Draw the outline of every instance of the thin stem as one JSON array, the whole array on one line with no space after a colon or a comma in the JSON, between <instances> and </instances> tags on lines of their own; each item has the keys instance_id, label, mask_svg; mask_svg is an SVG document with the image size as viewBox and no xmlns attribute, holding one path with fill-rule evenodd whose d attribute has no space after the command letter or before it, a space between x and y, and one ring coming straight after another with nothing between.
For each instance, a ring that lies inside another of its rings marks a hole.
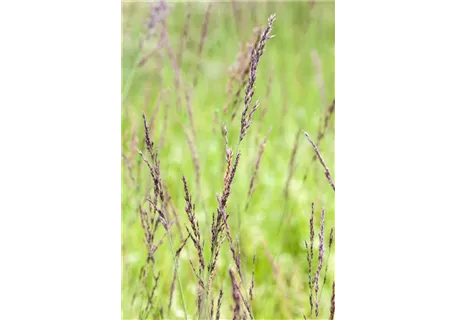
<instances>
[{"instance_id":1,"label":"thin stem","mask_svg":"<svg viewBox=\"0 0 456 320\"><path fill-rule=\"evenodd\" d=\"M175 265L175 269L178 281L180 294L183 305L184 310L185 318L187 320L187 311L184 297L182 285L178 270L178 263L173 246L172 241L171 235L168 229L167 228L166 233L167 233L171 251L173 256Z\"/></svg>"},{"instance_id":2,"label":"thin stem","mask_svg":"<svg viewBox=\"0 0 456 320\"><path fill-rule=\"evenodd\" d=\"M133 66L130 72L124 85L124 89L122 95L122 100L121 104L123 105L128 95L132 82L133 78L135 73L138 68L139 61L140 63L142 50L139 50Z\"/></svg>"}]
</instances>

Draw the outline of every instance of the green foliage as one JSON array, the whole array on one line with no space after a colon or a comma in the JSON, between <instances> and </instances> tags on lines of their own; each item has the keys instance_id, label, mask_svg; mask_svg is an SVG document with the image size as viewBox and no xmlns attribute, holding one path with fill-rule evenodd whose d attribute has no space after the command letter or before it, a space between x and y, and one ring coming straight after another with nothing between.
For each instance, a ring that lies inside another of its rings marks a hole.
<instances>
[{"instance_id":1,"label":"green foliage","mask_svg":"<svg viewBox=\"0 0 456 320\"><path fill-rule=\"evenodd\" d=\"M145 25L149 12L147 3L122 3L122 151L127 160L122 160L122 313L125 320L138 318L144 298L138 294L140 270L147 256L138 207L146 204L145 198L152 185L150 175L135 148L144 151L144 131L141 115L152 116L160 91L169 88L169 93L160 106L152 133L153 142L159 143L165 123L166 98L169 99L166 140L159 152L162 175L182 224L189 225L184 209L185 203L181 176L185 175L196 206L196 213L205 243L205 256L210 256L210 224L217 207L216 195L222 193L225 152L221 123L227 126L230 146L235 149L239 133L241 106L234 121L230 121L232 109L225 115L222 110L227 100L226 87L229 75L228 68L235 62L240 42L245 43L250 39L254 26L265 26L269 15L275 13L274 38L268 41L257 72L256 91L252 101L260 100L260 106L253 118L253 123L241 145L241 158L228 203L229 221L233 238L240 243L242 267L247 287L250 283L253 256L256 255L253 312L256 319L273 318L302 318L303 314L309 315L308 269L304 241L309 239L309 222L312 200L316 205L316 235L319 229L320 209L326 207L325 240L326 251L330 228L334 226L334 194L318 161L312 161L315 152L303 134L300 139L296 156L296 165L289 187L289 201L285 203L284 192L296 132L300 128L306 131L316 140L327 109L334 98L335 41L334 2L315 3L312 8L309 2L237 3L242 20L235 20L232 3L214 3L210 15L207 34L199 63L198 50L206 7L204 3L175 3L166 21L170 44L176 54L179 47L187 9L191 10L188 38L182 58L181 70L185 83L190 87L192 108L196 131L196 147L201 168L201 190L196 190L195 171L190 150L182 126L190 126L184 99L179 110L176 106L178 92L175 87L175 73L166 50L161 48L158 56L152 56L141 68L134 68L136 62L159 44L160 26L139 52L139 44L146 31ZM174 261L166 242L156 252L156 267L161 273L155 296L155 306L162 306L164 318L183 318L183 306L176 286L170 314L167 309L173 273ZM197 264L196 250L189 240L179 259L179 273L190 318L195 318L197 281L188 261ZM221 311L222 319L232 317L231 284L228 269L235 266L226 241L222 246L213 292L216 302L219 288L224 290ZM334 178L334 115L318 146ZM332 284L334 278L334 253L329 262L328 279L321 289L320 318L328 318ZM244 211L250 182L260 145L269 127L273 128L265 148L256 180L256 187L247 211ZM324 86L324 97L320 92L317 69L312 58L313 50L318 54ZM175 250L180 244L180 235L174 225L172 229ZM196 71L199 77L197 87L191 87ZM316 238L314 258L318 256L318 236ZM269 78L271 78L271 92L266 100ZM164 235L163 227L158 229L158 239ZM259 114L267 107L263 121ZM131 87L125 88L126 81L131 81ZM132 181L127 162L131 164ZM315 258L313 271L318 264ZM214 124L214 112L218 119Z\"/></svg>"}]
</instances>

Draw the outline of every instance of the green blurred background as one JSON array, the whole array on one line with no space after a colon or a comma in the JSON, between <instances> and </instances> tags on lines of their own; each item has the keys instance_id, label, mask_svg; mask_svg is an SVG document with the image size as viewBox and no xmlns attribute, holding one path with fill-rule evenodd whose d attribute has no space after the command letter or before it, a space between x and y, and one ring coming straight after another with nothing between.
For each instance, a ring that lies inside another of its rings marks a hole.
<instances>
[{"instance_id":1,"label":"green blurred background","mask_svg":"<svg viewBox=\"0 0 456 320\"><path fill-rule=\"evenodd\" d=\"M326 208L325 234L326 248L330 228L334 226L334 193L327 182L320 164L312 160L314 153L304 134L300 136L296 156L296 164L289 186L289 201L285 205L284 189L290 169L290 161L297 131L302 128L316 140L329 105L334 100L335 35L334 2L224 2L211 4L206 37L200 57L198 53L207 3L171 3L166 25L171 49L178 56L186 16L191 15L179 69L190 93L196 132L196 147L201 169L201 187L197 194L194 166L183 128L190 125L184 100L177 109L178 94L184 97L182 88L175 87L175 74L167 50L160 45L161 24L157 25L155 31L140 50L139 45L147 31L146 23L150 14L149 3L122 2L122 200L122 314L124 319L137 319L145 297L138 296L139 272L147 256L138 209L143 204L152 180L135 148L145 151L141 113L151 118L161 89L169 89L156 114L153 139L157 144L165 131L164 142L159 151L162 175L182 224L188 225L181 178L184 173L196 204L196 212L209 254L211 217L217 206L216 195L222 192L225 149L220 127L224 122L228 129L230 144L234 148L239 131L240 113L231 122L231 112L222 113L228 99L226 91L230 68L236 60L240 43L246 43L252 36L254 27L266 25L270 14L277 13L272 33L275 37L268 41L257 71L256 91L253 100L260 100L260 105L241 147L242 154L228 203L231 232L241 248L243 271L249 282L253 266L255 270L255 284L253 311L256 319L302 318L309 315L308 268L304 241L309 239L309 221L312 200L316 208L316 229L319 229L319 213L322 207ZM166 242L156 252L156 271L162 271L156 294L156 306L162 306L164 318L183 318L183 309L177 286L169 313L167 308L173 272L173 260ZM228 269L234 265L227 241L222 247L214 284L216 293L223 286L222 318L232 318L231 284ZM179 274L183 284L187 309L192 318L196 311L196 279L187 259L197 260L196 251L189 240L180 258ZM334 114L319 148L334 178ZM256 180L256 188L247 211L244 210L249 186L260 144L269 129L271 130ZM328 318L334 269L334 245L329 262L328 279L323 289L320 305L320 318ZM174 248L179 247L180 237L177 228L172 227ZM135 67L138 60L154 52L141 67ZM163 234L163 228L159 228L159 239ZM195 75L199 80L193 88ZM256 254L255 267L251 262Z\"/></svg>"}]
</instances>

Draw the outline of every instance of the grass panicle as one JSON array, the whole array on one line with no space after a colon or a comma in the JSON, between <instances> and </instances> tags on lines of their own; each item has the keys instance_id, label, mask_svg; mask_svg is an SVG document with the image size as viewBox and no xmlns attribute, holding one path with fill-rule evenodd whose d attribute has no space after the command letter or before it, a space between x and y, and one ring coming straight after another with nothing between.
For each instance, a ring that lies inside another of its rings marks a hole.
<instances>
[{"instance_id":1,"label":"grass panicle","mask_svg":"<svg viewBox=\"0 0 456 320\"><path fill-rule=\"evenodd\" d=\"M179 45L179 49L177 53L177 58L176 56L177 63L180 67L182 65L182 61L184 50L185 50L188 38L189 29L191 17L191 12L192 14L191 7L192 6L191 2L187 2L186 8L185 21L182 30L182 32Z\"/></svg>"},{"instance_id":2,"label":"grass panicle","mask_svg":"<svg viewBox=\"0 0 456 320\"><path fill-rule=\"evenodd\" d=\"M318 148L314 143L307 132L304 132L308 140L311 144L316 154L320 161L320 162L324 169L325 173L325 175L330 185L335 192L335 186L331 175L327 166L324 161Z\"/></svg>"},{"instance_id":3,"label":"grass panicle","mask_svg":"<svg viewBox=\"0 0 456 320\"><path fill-rule=\"evenodd\" d=\"M319 302L317 298L318 297L319 287L319 278L321 270L323 265L324 253L324 228L325 212L325 208L323 208L321 212L320 228L319 237L319 245L318 266L315 275L314 283L315 289L315 314L318 318L319 312Z\"/></svg>"},{"instance_id":4,"label":"grass panicle","mask_svg":"<svg viewBox=\"0 0 456 320\"><path fill-rule=\"evenodd\" d=\"M178 261L173 248L173 243L170 228L171 224L168 221L164 212L167 207L167 205L164 194L164 188L160 171L160 162L158 158L158 151L153 147L155 147L150 137L150 131L145 114L143 113L143 119L145 135L144 140L152 162L149 162L142 152L138 150L139 153L148 167L153 181L154 189L154 199L147 198L152 208L158 213L158 217L164 228L169 241L170 250L174 260L174 269L177 274L181 299L183 306L185 317L187 320L187 312L181 280L178 273ZM158 202L160 202L160 206L159 208Z\"/></svg>"},{"instance_id":5,"label":"grass panicle","mask_svg":"<svg viewBox=\"0 0 456 320\"><path fill-rule=\"evenodd\" d=\"M252 49L250 66L249 77L245 93L244 102L244 109L242 113L241 120L241 127L240 132L239 143L242 141L246 133L252 122L252 118L254 113L259 105L258 100L249 111L250 103L251 105L252 98L255 92L255 83L257 75L257 70L260 59L264 52L264 49L267 41L274 37L269 33L272 31L272 27L275 20L275 13L269 17L267 26L261 36L257 48Z\"/></svg>"},{"instance_id":6,"label":"grass panicle","mask_svg":"<svg viewBox=\"0 0 456 320\"><path fill-rule=\"evenodd\" d=\"M191 226L191 232L187 226L188 235L191 239L198 254L199 270L198 274L201 278L205 265L204 254L202 244L200 229L198 221L195 214L195 206L192 202L192 199L188 189L188 185L186 180L184 176L182 176L182 180L184 187L184 193L186 205L185 210L186 213Z\"/></svg>"},{"instance_id":7,"label":"grass panicle","mask_svg":"<svg viewBox=\"0 0 456 320\"><path fill-rule=\"evenodd\" d=\"M246 203L244 211L247 211L250 201L255 189L255 182L259 169L260 164L264 151L266 143L272 128L269 128L269 129L263 141L260 145L259 151L257 156L255 165L253 173L250 182L248 194Z\"/></svg>"},{"instance_id":8,"label":"grass panicle","mask_svg":"<svg viewBox=\"0 0 456 320\"><path fill-rule=\"evenodd\" d=\"M232 295L234 304L233 311L233 320L237 320L241 319L241 300L240 296L241 294L238 286L237 285L236 280L235 273L233 269L230 269L229 271L232 287Z\"/></svg>"},{"instance_id":9,"label":"grass panicle","mask_svg":"<svg viewBox=\"0 0 456 320\"><path fill-rule=\"evenodd\" d=\"M195 71L195 76L193 82L193 87L197 87L200 72L201 64L201 57L203 50L203 48L207 38L207 33L209 21L212 5L213 4L209 2L206 8L203 24L202 24L200 40L198 49L197 58L198 60Z\"/></svg>"},{"instance_id":10,"label":"grass panicle","mask_svg":"<svg viewBox=\"0 0 456 320\"><path fill-rule=\"evenodd\" d=\"M321 142L324 137L325 133L327 130L329 126L329 121L331 117L335 110L335 99L334 99L328 108L325 115L324 121L322 127L319 131L319 133L317 137L317 141L316 143L317 145ZM313 161L315 161L316 157L316 155L314 155Z\"/></svg>"},{"instance_id":11,"label":"grass panicle","mask_svg":"<svg viewBox=\"0 0 456 320\"><path fill-rule=\"evenodd\" d=\"M239 46L240 48L235 61L229 69L229 78L226 90L228 97L223 112L227 113L229 105L231 105L232 112L231 121L235 118L238 108L239 103L241 100L241 93L243 88L247 85L249 72L252 61L251 51L257 46L260 39L261 31L261 27L255 27L253 30L253 34L249 41L243 46L241 43ZM235 83L237 82L238 88L234 95L232 95L233 89Z\"/></svg>"},{"instance_id":12,"label":"grass panicle","mask_svg":"<svg viewBox=\"0 0 456 320\"><path fill-rule=\"evenodd\" d=\"M252 276L251 282L249 290L249 297L251 302L253 300L253 296L254 284L255 283L254 279L255 275L255 260L256 256L254 255L253 259Z\"/></svg>"},{"instance_id":13,"label":"grass panicle","mask_svg":"<svg viewBox=\"0 0 456 320\"><path fill-rule=\"evenodd\" d=\"M218 320L220 319L220 312L222 301L223 293L223 289L220 289L219 294L219 295L217 303L217 308L216 315L215 319Z\"/></svg>"},{"instance_id":14,"label":"grass panicle","mask_svg":"<svg viewBox=\"0 0 456 320\"><path fill-rule=\"evenodd\" d=\"M284 190L285 202L286 203L288 203L289 193L289 186L295 170L296 168L296 156L299 143L299 140L301 135L301 131L299 128L295 136L295 140L292 151L289 164L288 176L286 182Z\"/></svg>"},{"instance_id":15,"label":"grass panicle","mask_svg":"<svg viewBox=\"0 0 456 320\"><path fill-rule=\"evenodd\" d=\"M328 255L326 261L326 265L325 272L323 280L323 286L322 284L323 288L325 284L327 279L327 275L331 254L331 250L334 237L334 228L331 228L329 240L328 247ZM321 297L322 292L321 290L319 299L320 301Z\"/></svg>"},{"instance_id":16,"label":"grass panicle","mask_svg":"<svg viewBox=\"0 0 456 320\"><path fill-rule=\"evenodd\" d=\"M183 126L184 131L186 138L187 143L190 151L191 156L195 171L195 175L196 187L198 191L198 194L200 194L200 184L201 168L196 147L196 143L194 140L194 138L189 130L186 126Z\"/></svg>"},{"instance_id":17,"label":"grass panicle","mask_svg":"<svg viewBox=\"0 0 456 320\"><path fill-rule=\"evenodd\" d=\"M332 290L331 302L330 313L329 320L334 320L335 312L335 281L333 281Z\"/></svg>"}]
</instances>

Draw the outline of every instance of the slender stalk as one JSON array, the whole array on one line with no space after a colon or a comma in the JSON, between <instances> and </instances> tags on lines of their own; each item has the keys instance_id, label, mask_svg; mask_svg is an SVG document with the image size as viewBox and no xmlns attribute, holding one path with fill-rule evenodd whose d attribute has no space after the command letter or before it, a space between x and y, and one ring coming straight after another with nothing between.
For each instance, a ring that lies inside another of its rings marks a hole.
<instances>
[{"instance_id":1,"label":"slender stalk","mask_svg":"<svg viewBox=\"0 0 456 320\"><path fill-rule=\"evenodd\" d=\"M178 281L180 294L183 305L184 313L185 315L185 319L188 319L186 306L184 297L182 284L181 281L178 270L178 261L176 257L172 242L172 238L170 233L168 229L167 228L166 233L167 233L170 246L170 249L173 256L175 267L175 273L176 271Z\"/></svg>"},{"instance_id":2,"label":"slender stalk","mask_svg":"<svg viewBox=\"0 0 456 320\"><path fill-rule=\"evenodd\" d=\"M121 105L123 105L128 95L132 82L132 81L137 69L138 69L138 65L141 59L141 56L142 50L139 50L132 69L131 69L126 81L124 85L124 89L122 95L122 100Z\"/></svg>"}]
</instances>

